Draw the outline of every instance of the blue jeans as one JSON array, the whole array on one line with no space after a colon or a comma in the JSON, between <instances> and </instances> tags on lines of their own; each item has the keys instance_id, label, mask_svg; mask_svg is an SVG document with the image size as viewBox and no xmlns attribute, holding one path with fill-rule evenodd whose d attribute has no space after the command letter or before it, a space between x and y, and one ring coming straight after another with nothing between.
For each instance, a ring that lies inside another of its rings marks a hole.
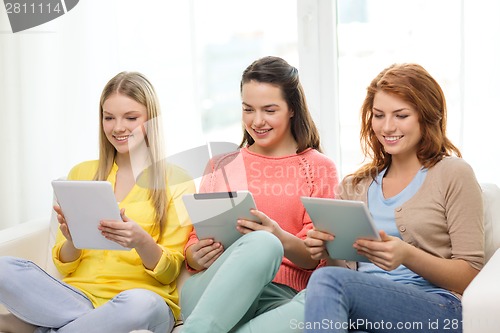
<instances>
[{"instance_id":1,"label":"blue jeans","mask_svg":"<svg viewBox=\"0 0 500 333\"><path fill-rule=\"evenodd\" d=\"M293 331L290 324L290 320L297 318L303 321L304 295L287 286L271 282L276 274L282 262L283 254L283 248L281 242L271 233L264 231L255 231L241 237L227 249L209 268L190 277L183 286L180 299L182 315L185 320L181 332L186 333L211 333L234 332L240 333L259 332L267 332L280 333Z\"/></svg>"},{"instance_id":2,"label":"blue jeans","mask_svg":"<svg viewBox=\"0 0 500 333\"><path fill-rule=\"evenodd\" d=\"M61 333L88 332L129 332L133 330L146 329L160 333L170 332L174 324L173 314L166 302L157 293L144 289L131 289L122 292L100 307L95 308L90 300L79 290L59 280L52 277L32 262L27 260L6 256L0 258L0 301L14 316L39 328L34 332L57 332Z\"/></svg>"},{"instance_id":3,"label":"blue jeans","mask_svg":"<svg viewBox=\"0 0 500 333\"><path fill-rule=\"evenodd\" d=\"M416 287L373 276L369 274L338 267L325 267L314 272L308 284L306 295L306 306L304 326L304 332L400 332L462 332L462 312L461 301L452 295L429 293L421 290Z\"/></svg>"}]
</instances>

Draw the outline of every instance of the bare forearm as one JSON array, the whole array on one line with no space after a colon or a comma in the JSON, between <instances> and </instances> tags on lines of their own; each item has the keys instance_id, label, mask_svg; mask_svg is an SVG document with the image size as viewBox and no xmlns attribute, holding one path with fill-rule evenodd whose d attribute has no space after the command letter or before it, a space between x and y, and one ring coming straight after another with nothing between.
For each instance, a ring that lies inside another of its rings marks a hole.
<instances>
[{"instance_id":1,"label":"bare forearm","mask_svg":"<svg viewBox=\"0 0 500 333\"><path fill-rule=\"evenodd\" d=\"M79 258L81 254L81 250L74 247L73 243L70 241L66 240L60 249L59 258L60 261L65 263L74 261Z\"/></svg>"},{"instance_id":2,"label":"bare forearm","mask_svg":"<svg viewBox=\"0 0 500 333\"><path fill-rule=\"evenodd\" d=\"M307 250L303 240L283 230L278 237L283 245L285 258L286 257L296 265L304 269L312 269L316 268L319 263L319 260L312 259L310 254Z\"/></svg>"},{"instance_id":3,"label":"bare forearm","mask_svg":"<svg viewBox=\"0 0 500 333\"><path fill-rule=\"evenodd\" d=\"M154 270L161 258L162 254L162 250L158 244L153 240L150 236L144 243L139 246L135 248L142 261L144 267L150 270Z\"/></svg>"}]
</instances>

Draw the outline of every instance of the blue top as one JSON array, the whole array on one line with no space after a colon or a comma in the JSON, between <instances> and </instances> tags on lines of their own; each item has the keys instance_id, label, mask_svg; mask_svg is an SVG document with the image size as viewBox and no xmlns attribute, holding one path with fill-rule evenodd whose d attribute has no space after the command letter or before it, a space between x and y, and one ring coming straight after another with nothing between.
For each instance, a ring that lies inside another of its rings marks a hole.
<instances>
[{"instance_id":1,"label":"blue top","mask_svg":"<svg viewBox=\"0 0 500 333\"><path fill-rule=\"evenodd\" d=\"M384 169L371 184L368 190L368 207L372 215L378 230L384 230L388 235L401 238L401 236L397 228L394 211L415 195L425 180L427 173L427 169L421 168L407 187L395 196L386 199L383 194L382 187L382 181L387 169ZM454 295L447 290L438 287L412 271L403 265L401 265L394 270L390 271L386 271L371 263L358 262L358 270L364 272L392 280L401 283L414 285L427 292L436 293L444 293L450 295Z\"/></svg>"}]
</instances>

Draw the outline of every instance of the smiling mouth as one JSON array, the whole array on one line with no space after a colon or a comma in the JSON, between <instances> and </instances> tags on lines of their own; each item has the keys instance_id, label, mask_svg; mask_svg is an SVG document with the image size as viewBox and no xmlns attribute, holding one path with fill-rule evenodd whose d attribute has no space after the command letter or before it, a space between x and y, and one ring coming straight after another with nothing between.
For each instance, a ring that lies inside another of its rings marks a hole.
<instances>
[{"instance_id":1,"label":"smiling mouth","mask_svg":"<svg viewBox=\"0 0 500 333\"><path fill-rule=\"evenodd\" d=\"M253 128L253 131L257 133L258 134L264 134L272 130L272 127L271 129L259 130Z\"/></svg>"},{"instance_id":2,"label":"smiling mouth","mask_svg":"<svg viewBox=\"0 0 500 333\"><path fill-rule=\"evenodd\" d=\"M384 138L385 140L390 142L394 142L404 137L403 136L403 135L399 136L384 136Z\"/></svg>"},{"instance_id":3,"label":"smiling mouth","mask_svg":"<svg viewBox=\"0 0 500 333\"><path fill-rule=\"evenodd\" d=\"M118 136L114 135L112 136L118 141L126 141L131 135L122 136Z\"/></svg>"}]
</instances>

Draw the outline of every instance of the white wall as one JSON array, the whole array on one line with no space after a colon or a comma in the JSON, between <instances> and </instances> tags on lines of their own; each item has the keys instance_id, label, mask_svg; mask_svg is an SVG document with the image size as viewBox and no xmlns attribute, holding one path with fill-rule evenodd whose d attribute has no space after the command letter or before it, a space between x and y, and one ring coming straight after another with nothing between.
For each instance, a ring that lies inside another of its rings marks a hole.
<instances>
[{"instance_id":1,"label":"white wall","mask_svg":"<svg viewBox=\"0 0 500 333\"><path fill-rule=\"evenodd\" d=\"M465 67L464 80L464 109L463 150L464 156L471 164L480 182L492 182L500 186L500 129L500 105L499 101L500 87L500 21L498 17L500 10L500 2L493 0L480 0L478 1L465 1L464 38L465 42L464 51Z\"/></svg>"}]
</instances>

